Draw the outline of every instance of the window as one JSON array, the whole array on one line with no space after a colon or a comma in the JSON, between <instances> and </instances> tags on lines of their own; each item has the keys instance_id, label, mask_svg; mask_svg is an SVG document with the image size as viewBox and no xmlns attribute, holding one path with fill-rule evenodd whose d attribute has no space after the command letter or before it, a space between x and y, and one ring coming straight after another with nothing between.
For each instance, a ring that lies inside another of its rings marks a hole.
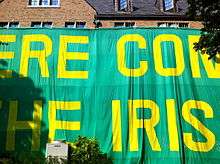
<instances>
[{"instance_id":1,"label":"window","mask_svg":"<svg viewBox=\"0 0 220 164\"><path fill-rule=\"evenodd\" d=\"M35 27L36 28L41 27L41 22L31 22L31 27Z\"/></svg>"},{"instance_id":2,"label":"window","mask_svg":"<svg viewBox=\"0 0 220 164\"><path fill-rule=\"evenodd\" d=\"M9 28L15 28L19 27L19 22L9 22Z\"/></svg>"},{"instance_id":3,"label":"window","mask_svg":"<svg viewBox=\"0 0 220 164\"><path fill-rule=\"evenodd\" d=\"M178 23L168 23L168 27L178 27Z\"/></svg>"},{"instance_id":4,"label":"window","mask_svg":"<svg viewBox=\"0 0 220 164\"><path fill-rule=\"evenodd\" d=\"M189 27L189 24L188 23L179 23L179 27L187 27L185 28Z\"/></svg>"},{"instance_id":5,"label":"window","mask_svg":"<svg viewBox=\"0 0 220 164\"><path fill-rule=\"evenodd\" d=\"M135 22L125 22L125 27L131 27L135 26Z\"/></svg>"},{"instance_id":6,"label":"window","mask_svg":"<svg viewBox=\"0 0 220 164\"><path fill-rule=\"evenodd\" d=\"M75 22L65 22L65 27L68 28L75 28Z\"/></svg>"},{"instance_id":7,"label":"window","mask_svg":"<svg viewBox=\"0 0 220 164\"><path fill-rule=\"evenodd\" d=\"M119 10L125 10L127 7L127 0L119 0Z\"/></svg>"},{"instance_id":8,"label":"window","mask_svg":"<svg viewBox=\"0 0 220 164\"><path fill-rule=\"evenodd\" d=\"M86 22L65 22L65 27L68 28L85 28L86 24Z\"/></svg>"},{"instance_id":9,"label":"window","mask_svg":"<svg viewBox=\"0 0 220 164\"><path fill-rule=\"evenodd\" d=\"M135 22L115 22L114 25L114 27L134 27L135 26Z\"/></svg>"},{"instance_id":10,"label":"window","mask_svg":"<svg viewBox=\"0 0 220 164\"><path fill-rule=\"evenodd\" d=\"M52 22L31 22L31 27L38 28L43 28L41 27L50 28L52 27Z\"/></svg>"},{"instance_id":11,"label":"window","mask_svg":"<svg viewBox=\"0 0 220 164\"><path fill-rule=\"evenodd\" d=\"M0 28L18 28L19 26L19 22L0 22Z\"/></svg>"},{"instance_id":12,"label":"window","mask_svg":"<svg viewBox=\"0 0 220 164\"><path fill-rule=\"evenodd\" d=\"M185 27L185 28L189 27L189 23L185 23L173 22L159 22L158 25L158 27L177 27L175 28L181 27Z\"/></svg>"},{"instance_id":13,"label":"window","mask_svg":"<svg viewBox=\"0 0 220 164\"><path fill-rule=\"evenodd\" d=\"M163 0L164 6L164 10L167 11L171 10L175 8L174 4L174 0Z\"/></svg>"},{"instance_id":14,"label":"window","mask_svg":"<svg viewBox=\"0 0 220 164\"><path fill-rule=\"evenodd\" d=\"M60 5L60 0L29 0L29 1L28 5L34 7L59 7Z\"/></svg>"},{"instance_id":15,"label":"window","mask_svg":"<svg viewBox=\"0 0 220 164\"><path fill-rule=\"evenodd\" d=\"M0 22L0 27L3 28L8 28L8 22Z\"/></svg>"},{"instance_id":16,"label":"window","mask_svg":"<svg viewBox=\"0 0 220 164\"><path fill-rule=\"evenodd\" d=\"M42 22L42 27L51 28L52 26L52 22Z\"/></svg>"},{"instance_id":17,"label":"window","mask_svg":"<svg viewBox=\"0 0 220 164\"><path fill-rule=\"evenodd\" d=\"M85 28L85 24L87 23L83 22L76 22L76 28Z\"/></svg>"},{"instance_id":18,"label":"window","mask_svg":"<svg viewBox=\"0 0 220 164\"><path fill-rule=\"evenodd\" d=\"M114 25L114 27L124 27L124 22L115 22Z\"/></svg>"}]
</instances>

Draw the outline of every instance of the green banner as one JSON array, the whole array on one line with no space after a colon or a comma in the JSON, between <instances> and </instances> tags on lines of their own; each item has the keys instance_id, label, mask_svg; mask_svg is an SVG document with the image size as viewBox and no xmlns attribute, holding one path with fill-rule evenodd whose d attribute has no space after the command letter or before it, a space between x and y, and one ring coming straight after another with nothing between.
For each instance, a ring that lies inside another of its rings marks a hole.
<instances>
[{"instance_id":1,"label":"green banner","mask_svg":"<svg viewBox=\"0 0 220 164\"><path fill-rule=\"evenodd\" d=\"M193 45L199 38L200 31L191 29L155 28L93 29L0 29L0 134L0 153L22 151L45 151L46 143L55 140L65 140L70 142L80 135L97 138L100 143L102 151L108 154L115 163L218 163L220 159L220 96L220 68L219 59L209 60L207 55L201 55L194 51Z\"/></svg>"}]
</instances>

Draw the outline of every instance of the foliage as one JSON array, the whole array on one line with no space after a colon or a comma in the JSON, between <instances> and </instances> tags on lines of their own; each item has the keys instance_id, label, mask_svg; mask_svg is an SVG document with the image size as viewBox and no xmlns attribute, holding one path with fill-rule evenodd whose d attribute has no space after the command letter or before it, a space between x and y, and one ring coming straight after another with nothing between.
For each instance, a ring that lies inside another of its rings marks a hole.
<instances>
[{"instance_id":1,"label":"foliage","mask_svg":"<svg viewBox=\"0 0 220 164\"><path fill-rule=\"evenodd\" d=\"M17 153L10 153L2 154L0 157L0 164L37 164L44 163L45 159L43 154L36 152L21 152Z\"/></svg>"},{"instance_id":2,"label":"foliage","mask_svg":"<svg viewBox=\"0 0 220 164\"><path fill-rule=\"evenodd\" d=\"M112 163L111 160L107 159L107 156L100 151L100 148L97 140L93 138L81 137L80 135L75 142L71 143L70 144L70 148L69 161L70 163L85 164L103 164Z\"/></svg>"},{"instance_id":3,"label":"foliage","mask_svg":"<svg viewBox=\"0 0 220 164\"><path fill-rule=\"evenodd\" d=\"M202 22L204 26L204 28L202 28L201 36L198 43L195 43L194 48L195 50L200 51L204 54L205 53L209 55L209 58L215 57L218 54L220 54L220 18L219 20L220 12L220 0L188 0L189 5L188 12L188 16L193 19Z\"/></svg>"},{"instance_id":4,"label":"foliage","mask_svg":"<svg viewBox=\"0 0 220 164\"><path fill-rule=\"evenodd\" d=\"M50 156L46 158L44 163L47 164L67 164L67 159L65 159L58 157L52 157Z\"/></svg>"}]
</instances>

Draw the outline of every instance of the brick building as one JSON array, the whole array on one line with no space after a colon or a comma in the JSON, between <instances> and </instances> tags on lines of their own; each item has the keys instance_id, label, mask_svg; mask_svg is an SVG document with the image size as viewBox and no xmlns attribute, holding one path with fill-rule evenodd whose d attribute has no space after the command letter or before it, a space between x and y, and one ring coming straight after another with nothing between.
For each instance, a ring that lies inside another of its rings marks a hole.
<instances>
[{"instance_id":1,"label":"brick building","mask_svg":"<svg viewBox=\"0 0 220 164\"><path fill-rule=\"evenodd\" d=\"M113 27L145 26L162 26L181 27L202 28L201 23L188 20L186 16L187 6L188 6L186 0L178 0L176 3L175 0L25 0L19 1L7 0L0 0L0 27L59 27L78 28Z\"/></svg>"}]
</instances>

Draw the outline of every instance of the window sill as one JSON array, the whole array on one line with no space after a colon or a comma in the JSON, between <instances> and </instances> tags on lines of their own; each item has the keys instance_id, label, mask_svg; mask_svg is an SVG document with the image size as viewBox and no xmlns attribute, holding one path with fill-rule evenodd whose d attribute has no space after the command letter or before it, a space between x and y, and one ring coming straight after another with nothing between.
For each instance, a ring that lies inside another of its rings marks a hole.
<instances>
[{"instance_id":1,"label":"window sill","mask_svg":"<svg viewBox=\"0 0 220 164\"><path fill-rule=\"evenodd\" d=\"M49 5L45 6L43 5L33 6L29 5L26 7L31 8L60 8L60 5Z\"/></svg>"}]
</instances>

